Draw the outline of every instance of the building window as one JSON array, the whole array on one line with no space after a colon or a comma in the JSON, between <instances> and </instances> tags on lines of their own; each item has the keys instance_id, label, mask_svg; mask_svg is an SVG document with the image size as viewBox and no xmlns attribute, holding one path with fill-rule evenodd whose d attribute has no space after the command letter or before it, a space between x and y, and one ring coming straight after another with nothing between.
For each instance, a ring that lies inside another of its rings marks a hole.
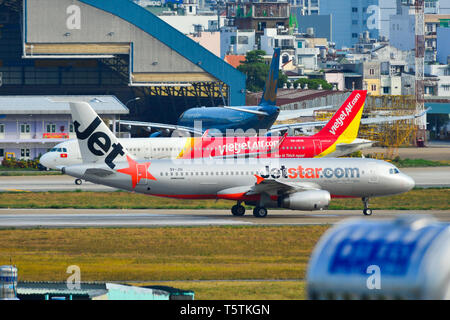
<instances>
[{"instance_id":1,"label":"building window","mask_svg":"<svg viewBox=\"0 0 450 320\"><path fill-rule=\"evenodd\" d=\"M263 31L266 27L266 22L258 22L258 31Z\"/></svg>"},{"instance_id":2,"label":"building window","mask_svg":"<svg viewBox=\"0 0 450 320\"><path fill-rule=\"evenodd\" d=\"M374 84L372 84L371 87L371 91L376 91L377 90L377 86Z\"/></svg>"},{"instance_id":3,"label":"building window","mask_svg":"<svg viewBox=\"0 0 450 320\"><path fill-rule=\"evenodd\" d=\"M25 158L23 157L29 158L30 156L30 149L26 148L27 149L21 149L21 158Z\"/></svg>"},{"instance_id":4,"label":"building window","mask_svg":"<svg viewBox=\"0 0 450 320\"><path fill-rule=\"evenodd\" d=\"M23 133L30 133L30 125L28 124L21 124L20 127L20 132Z\"/></svg>"},{"instance_id":5,"label":"building window","mask_svg":"<svg viewBox=\"0 0 450 320\"><path fill-rule=\"evenodd\" d=\"M3 133L4 133L4 124L0 124L0 134Z\"/></svg>"},{"instance_id":6,"label":"building window","mask_svg":"<svg viewBox=\"0 0 450 320\"><path fill-rule=\"evenodd\" d=\"M352 38L358 38L358 34L356 33L352 33Z\"/></svg>"},{"instance_id":7,"label":"building window","mask_svg":"<svg viewBox=\"0 0 450 320\"><path fill-rule=\"evenodd\" d=\"M358 12L358 8L356 7L352 7L352 11L353 13L357 13Z\"/></svg>"},{"instance_id":8,"label":"building window","mask_svg":"<svg viewBox=\"0 0 450 320\"><path fill-rule=\"evenodd\" d=\"M238 39L238 44L248 44L248 36L239 36Z\"/></svg>"},{"instance_id":9,"label":"building window","mask_svg":"<svg viewBox=\"0 0 450 320\"><path fill-rule=\"evenodd\" d=\"M74 126L75 125L71 124L69 126L69 132L72 133L74 132Z\"/></svg>"},{"instance_id":10,"label":"building window","mask_svg":"<svg viewBox=\"0 0 450 320\"><path fill-rule=\"evenodd\" d=\"M4 149L2 148L0 148L0 157L4 157Z\"/></svg>"},{"instance_id":11,"label":"building window","mask_svg":"<svg viewBox=\"0 0 450 320\"><path fill-rule=\"evenodd\" d=\"M299 41L297 44L297 48L303 48L303 42Z\"/></svg>"},{"instance_id":12,"label":"building window","mask_svg":"<svg viewBox=\"0 0 450 320\"><path fill-rule=\"evenodd\" d=\"M358 25L358 20L352 20L352 25Z\"/></svg>"},{"instance_id":13,"label":"building window","mask_svg":"<svg viewBox=\"0 0 450 320\"><path fill-rule=\"evenodd\" d=\"M236 44L236 36L231 36L230 39L230 44L233 44L231 45Z\"/></svg>"},{"instance_id":14,"label":"building window","mask_svg":"<svg viewBox=\"0 0 450 320\"><path fill-rule=\"evenodd\" d=\"M49 133L55 133L56 131L56 125L54 124L47 124L46 128L46 132Z\"/></svg>"},{"instance_id":15,"label":"building window","mask_svg":"<svg viewBox=\"0 0 450 320\"><path fill-rule=\"evenodd\" d=\"M383 87L383 93L385 94L389 94L390 92L390 87Z\"/></svg>"},{"instance_id":16,"label":"building window","mask_svg":"<svg viewBox=\"0 0 450 320\"><path fill-rule=\"evenodd\" d=\"M375 73L375 71L372 67L370 70L369 68L369 73L370 75L374 75Z\"/></svg>"}]
</instances>

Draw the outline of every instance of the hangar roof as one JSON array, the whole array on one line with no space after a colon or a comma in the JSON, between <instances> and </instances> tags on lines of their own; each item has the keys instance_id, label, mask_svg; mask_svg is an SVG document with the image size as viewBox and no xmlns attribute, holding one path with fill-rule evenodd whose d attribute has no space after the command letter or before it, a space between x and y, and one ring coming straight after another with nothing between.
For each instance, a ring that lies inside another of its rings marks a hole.
<instances>
[{"instance_id":1,"label":"hangar roof","mask_svg":"<svg viewBox=\"0 0 450 320\"><path fill-rule=\"evenodd\" d=\"M98 114L128 114L129 110L125 105L114 96L107 96L102 95L98 96L0 96L0 114L70 114L70 110L69 101L79 101L88 102Z\"/></svg>"}]
</instances>

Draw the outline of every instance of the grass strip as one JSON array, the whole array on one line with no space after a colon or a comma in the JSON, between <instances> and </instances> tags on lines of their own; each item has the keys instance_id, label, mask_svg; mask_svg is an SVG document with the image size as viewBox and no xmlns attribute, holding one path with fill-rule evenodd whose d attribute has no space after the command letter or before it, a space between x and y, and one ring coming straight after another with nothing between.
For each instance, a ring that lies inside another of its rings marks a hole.
<instances>
[{"instance_id":1,"label":"grass strip","mask_svg":"<svg viewBox=\"0 0 450 320\"><path fill-rule=\"evenodd\" d=\"M163 285L169 286L185 290L190 290L194 291L196 300L302 300L306 299L306 281L302 280L290 281L199 281L184 281L154 282L142 284L129 283L129 284L140 286Z\"/></svg>"},{"instance_id":2,"label":"grass strip","mask_svg":"<svg viewBox=\"0 0 450 320\"><path fill-rule=\"evenodd\" d=\"M111 228L101 229L95 228L0 230L0 264L9 264L10 260L19 268L19 281L65 281L69 275L66 271L69 265L79 265L81 272L81 281L119 281L124 283L137 281L155 284L169 285L198 292L197 299L261 299L265 298L282 299L291 299L301 297L303 283L291 279L305 279L307 266L312 250L321 236L330 226L228 226L129 228ZM168 280L185 282L184 286L177 283L164 283ZM215 281L219 280L239 280L231 282Z\"/></svg>"},{"instance_id":3,"label":"grass strip","mask_svg":"<svg viewBox=\"0 0 450 320\"><path fill-rule=\"evenodd\" d=\"M403 159L395 159L391 162L398 167L402 168L411 167L435 167L446 166L450 166L450 160L445 160L437 161L421 159L412 159L407 158Z\"/></svg>"}]
</instances>

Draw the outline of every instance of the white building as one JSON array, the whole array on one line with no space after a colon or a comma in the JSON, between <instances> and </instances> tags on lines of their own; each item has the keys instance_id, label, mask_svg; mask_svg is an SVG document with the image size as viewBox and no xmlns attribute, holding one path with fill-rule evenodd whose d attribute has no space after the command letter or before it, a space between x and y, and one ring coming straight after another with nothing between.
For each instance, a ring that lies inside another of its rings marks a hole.
<instances>
[{"instance_id":1,"label":"white building","mask_svg":"<svg viewBox=\"0 0 450 320\"><path fill-rule=\"evenodd\" d=\"M314 71L318 70L318 56L320 53L320 48L310 47L308 43L307 39L301 39L296 41L297 45L295 47L295 55L297 63L298 68L306 70Z\"/></svg>"},{"instance_id":2,"label":"white building","mask_svg":"<svg viewBox=\"0 0 450 320\"><path fill-rule=\"evenodd\" d=\"M209 30L217 30L217 22L218 20L217 15L186 15L182 16L174 15L159 15L158 17L179 31L185 34L197 33L197 32ZM224 26L224 17L220 17L220 26Z\"/></svg>"},{"instance_id":3,"label":"white building","mask_svg":"<svg viewBox=\"0 0 450 320\"><path fill-rule=\"evenodd\" d=\"M255 42L255 30L239 30L233 27L223 27L220 31L220 50L222 59L228 54L245 55L249 51L256 49Z\"/></svg>"},{"instance_id":4,"label":"white building","mask_svg":"<svg viewBox=\"0 0 450 320\"><path fill-rule=\"evenodd\" d=\"M446 97L450 96L450 65L447 64L443 65L432 64L430 65L425 65L425 74L427 75L434 76L438 77L437 86L437 92L429 92L425 91L425 95L426 94L442 97L444 96Z\"/></svg>"},{"instance_id":5,"label":"white building","mask_svg":"<svg viewBox=\"0 0 450 320\"><path fill-rule=\"evenodd\" d=\"M293 50L294 48L295 36L288 34L286 30L282 29L270 28L265 28L264 31L264 35L261 36L260 41L260 49L266 51L266 55L273 55L274 48L279 48L283 51L284 50Z\"/></svg>"},{"instance_id":6,"label":"white building","mask_svg":"<svg viewBox=\"0 0 450 320\"><path fill-rule=\"evenodd\" d=\"M319 15L320 4L320 0L289 0L290 6L291 4L291 9L296 7L300 8L302 16L303 15Z\"/></svg>"}]
</instances>

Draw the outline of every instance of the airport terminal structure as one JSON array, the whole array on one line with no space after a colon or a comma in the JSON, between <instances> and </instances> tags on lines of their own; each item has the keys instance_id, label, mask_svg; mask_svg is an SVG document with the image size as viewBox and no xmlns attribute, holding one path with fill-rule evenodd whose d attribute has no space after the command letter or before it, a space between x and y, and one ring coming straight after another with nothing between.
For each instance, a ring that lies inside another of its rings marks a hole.
<instances>
[{"instance_id":1,"label":"airport terminal structure","mask_svg":"<svg viewBox=\"0 0 450 320\"><path fill-rule=\"evenodd\" d=\"M215 106L220 104L245 105L245 76L230 65L143 8L128 0L83 1L59 0L0 0L0 95L114 95L125 104L129 100L130 116L133 120L148 120L173 123L186 108L198 106Z\"/></svg>"},{"instance_id":2,"label":"airport terminal structure","mask_svg":"<svg viewBox=\"0 0 450 320\"><path fill-rule=\"evenodd\" d=\"M126 115L130 112L118 99L113 96L50 96L46 97L40 96L0 96L0 113L2 116L0 119L0 160L7 158L23 159L26 160L38 158L42 155L47 152L56 144L66 140L76 138L70 112L69 101L75 100L89 102L93 107L111 127L114 133L116 127L115 123L119 119L121 115Z\"/></svg>"}]
</instances>

